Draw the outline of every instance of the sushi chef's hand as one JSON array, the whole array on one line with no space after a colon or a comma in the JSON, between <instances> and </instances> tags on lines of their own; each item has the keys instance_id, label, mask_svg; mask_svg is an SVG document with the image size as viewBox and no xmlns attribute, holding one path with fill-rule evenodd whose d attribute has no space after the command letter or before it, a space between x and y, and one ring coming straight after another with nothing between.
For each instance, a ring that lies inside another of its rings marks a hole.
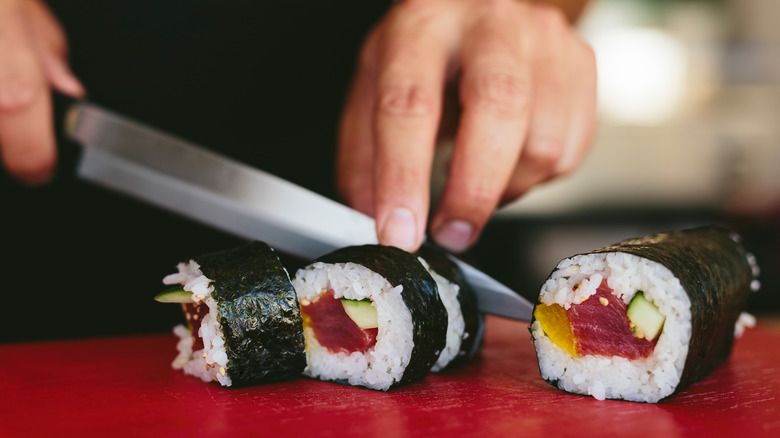
<instances>
[{"instance_id":1,"label":"sushi chef's hand","mask_svg":"<svg viewBox=\"0 0 780 438\"><path fill-rule=\"evenodd\" d=\"M66 38L62 29L50 10L39 0L0 0L0 151L3 163L7 170L20 181L29 185L43 184L51 179L56 161L56 148L52 117L50 87L74 97L84 96L84 88L68 67Z\"/></svg>"},{"instance_id":2,"label":"sushi chef's hand","mask_svg":"<svg viewBox=\"0 0 780 438\"><path fill-rule=\"evenodd\" d=\"M348 204L376 218L379 242L415 251L425 235L430 196L430 177L435 145L446 120L445 89L453 85L459 95L459 116L447 181L430 224L430 232L435 242L458 253L472 245L498 206L519 197L536 184L572 171L580 163L592 139L595 117L595 63L593 51L579 39L561 9L515 0L413 0L397 2L365 40L356 76L341 121L338 159L339 191Z\"/></svg>"}]
</instances>

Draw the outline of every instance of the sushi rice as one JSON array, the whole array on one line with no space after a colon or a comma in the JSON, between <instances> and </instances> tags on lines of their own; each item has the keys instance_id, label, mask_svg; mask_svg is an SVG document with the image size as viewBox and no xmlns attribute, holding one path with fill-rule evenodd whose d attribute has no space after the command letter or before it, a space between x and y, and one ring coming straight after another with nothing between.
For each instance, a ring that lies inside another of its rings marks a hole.
<instances>
[{"instance_id":1,"label":"sushi rice","mask_svg":"<svg viewBox=\"0 0 780 438\"><path fill-rule=\"evenodd\" d=\"M316 262L306 268L298 270L292 282L302 305L317 298L324 290L333 289L335 298L358 300L370 299L377 311L378 329L376 344L364 353L358 352L347 353L343 352L333 353L318 343L311 327L305 329L307 364L304 375L325 380L342 381L351 385L386 391L395 383L400 382L411 359L414 343L412 337L413 327L412 316L402 297L403 285L394 287L382 276L361 265L349 262L332 264Z\"/></svg>"},{"instance_id":2,"label":"sushi rice","mask_svg":"<svg viewBox=\"0 0 780 438\"><path fill-rule=\"evenodd\" d=\"M172 367L185 373L199 378L205 382L215 381L224 386L232 386L232 381L229 375L228 358L225 348L225 340L221 326L217 318L218 313L217 304L212 295L214 288L211 280L203 274L197 262L191 260L187 263L181 263L177 264L178 272L167 276L163 279L163 283L169 285L181 284L184 290L192 293L192 299L194 303L202 302L210 308L208 313L201 322L200 328L197 334L203 341L204 349L192 352L193 342L193 335L185 325L180 324L173 328L173 332L179 339L177 346L178 355L172 363Z\"/></svg>"},{"instance_id":3,"label":"sushi rice","mask_svg":"<svg viewBox=\"0 0 780 438\"><path fill-rule=\"evenodd\" d=\"M437 361L430 370L434 372L439 372L445 369L450 362L456 358L461 352L461 343L470 335L465 330L465 322L458 296L460 288L457 284L452 283L445 278L434 271L423 258L419 258L420 261L432 276L437 285L439 295L446 310L448 315L447 326L446 344Z\"/></svg>"},{"instance_id":4,"label":"sushi rice","mask_svg":"<svg viewBox=\"0 0 780 438\"><path fill-rule=\"evenodd\" d=\"M592 355L574 357L553 343L544 333L539 322L535 320L531 327L542 376L546 381L556 381L559 388L568 392L587 394L601 400L609 398L653 403L673 393L681 378L691 337L691 303L679 280L662 264L627 253L616 252L581 255L562 260L541 289L539 300L546 305L558 304L567 309L594 294L605 277L614 295L628 304L638 291L643 291L646 298L657 306L660 313L666 316L664 327L652 354L643 360L631 360L616 356L609 357Z\"/></svg>"}]
</instances>

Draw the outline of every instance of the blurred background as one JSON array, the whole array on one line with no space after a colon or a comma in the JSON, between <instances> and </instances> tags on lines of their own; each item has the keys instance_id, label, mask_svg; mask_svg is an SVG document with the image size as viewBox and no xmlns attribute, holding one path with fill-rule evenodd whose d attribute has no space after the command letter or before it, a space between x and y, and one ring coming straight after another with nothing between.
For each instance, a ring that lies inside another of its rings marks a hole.
<instances>
[{"instance_id":1,"label":"blurred background","mask_svg":"<svg viewBox=\"0 0 780 438\"><path fill-rule=\"evenodd\" d=\"M475 251L474 260L485 260L493 254L513 253L509 259L493 257L496 267L483 267L531 298L559 260L582 251L646 233L710 223L726 224L740 232L762 267L762 290L754 296L750 309L758 314L780 310L779 288L777 276L780 215L780 1L769 0L595 0L587 8L577 29L595 50L598 69L599 126L593 148L581 168L572 175L541 186L522 199L502 209Z\"/></svg>"},{"instance_id":2,"label":"blurred background","mask_svg":"<svg viewBox=\"0 0 780 438\"><path fill-rule=\"evenodd\" d=\"M463 257L534 301L549 272L564 257L643 234L714 223L738 230L762 268L762 289L754 295L748 310L758 314L780 314L780 122L780 0L591 0L577 29L595 50L599 73L599 124L593 147L579 171L535 189L516 203L504 207L490 223L479 243ZM333 154L339 115L359 47L370 27L384 15L390 0L292 1L277 2L138 0L107 2L101 0L48 0L69 37L71 66L88 90L90 101L333 197ZM60 155L55 183L34 189L24 188L0 171L0 196L3 201L2 249L11 261L2 267L6 315L0 319L0 342L165 331L182 320L180 309L152 300L179 260L239 245L241 240L78 179L74 173L81 149L59 133ZM70 101L55 94L55 122L58 126ZM447 159L443 155L434 168L438 185ZM284 260L290 273L304 261Z\"/></svg>"}]
</instances>

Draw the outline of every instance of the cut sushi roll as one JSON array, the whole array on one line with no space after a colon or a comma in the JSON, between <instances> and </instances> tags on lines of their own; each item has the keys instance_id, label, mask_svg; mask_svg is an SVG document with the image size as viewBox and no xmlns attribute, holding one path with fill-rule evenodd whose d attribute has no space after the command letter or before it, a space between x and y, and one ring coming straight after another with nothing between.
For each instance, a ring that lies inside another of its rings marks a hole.
<instances>
[{"instance_id":1,"label":"cut sushi roll","mask_svg":"<svg viewBox=\"0 0 780 438\"><path fill-rule=\"evenodd\" d=\"M305 366L303 327L297 298L287 272L274 252L266 243L254 242L241 247L221 252L200 256L178 264L178 272L165 277L163 283L177 287L158 295L157 301L181 302L187 321L187 326L179 325L173 331L180 339L177 347L179 353L172 365L186 374L198 377L205 381L214 381L224 386L243 386L283 380L300 374Z\"/></svg>"},{"instance_id":2,"label":"cut sushi roll","mask_svg":"<svg viewBox=\"0 0 780 438\"><path fill-rule=\"evenodd\" d=\"M447 311L448 316L447 335L445 348L432 368L432 372L440 372L458 366L476 355L482 346L484 331L484 316L477 307L477 299L474 291L466 282L458 266L442 251L426 244L417 253L421 261L436 282L440 297Z\"/></svg>"},{"instance_id":3,"label":"cut sushi roll","mask_svg":"<svg viewBox=\"0 0 780 438\"><path fill-rule=\"evenodd\" d=\"M562 260L542 287L530 329L532 334L542 377L551 384L568 392L590 395L598 399L618 399L654 403L685 388L703 377L730 355L735 333L744 319L739 318L746 306L750 291L758 289L758 269L753 258L740 244L736 235L720 227L703 227L694 229L657 234L627 241Z\"/></svg>"},{"instance_id":4,"label":"cut sushi roll","mask_svg":"<svg viewBox=\"0 0 780 438\"><path fill-rule=\"evenodd\" d=\"M375 245L365 245L342 248L319 258L297 272L293 282L301 304L306 342L307 365L303 374L315 378L385 391L393 387L419 379L427 375L445 347L447 326L447 313L438 293L436 282L414 255L394 247Z\"/></svg>"}]
</instances>

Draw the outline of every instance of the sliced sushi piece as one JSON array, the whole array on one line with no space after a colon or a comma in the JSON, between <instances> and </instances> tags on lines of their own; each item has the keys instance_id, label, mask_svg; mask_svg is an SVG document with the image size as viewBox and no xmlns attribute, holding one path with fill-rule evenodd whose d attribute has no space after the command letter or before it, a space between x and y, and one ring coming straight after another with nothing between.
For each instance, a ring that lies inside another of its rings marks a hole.
<instances>
[{"instance_id":1,"label":"sliced sushi piece","mask_svg":"<svg viewBox=\"0 0 780 438\"><path fill-rule=\"evenodd\" d=\"M375 245L346 247L322 256L309 265L297 271L293 282L301 305L306 343L307 364L304 374L310 377L383 391L421 378L427 375L445 347L447 328L447 313L433 278L414 255L394 247Z\"/></svg>"},{"instance_id":2,"label":"sliced sushi piece","mask_svg":"<svg viewBox=\"0 0 780 438\"><path fill-rule=\"evenodd\" d=\"M432 372L440 372L462 364L476 355L482 346L484 334L484 316L477 307L477 300L474 290L468 285L459 268L444 252L436 247L426 244L416 253L421 261L436 282L439 293L448 315L447 336L445 348L432 368Z\"/></svg>"},{"instance_id":3,"label":"sliced sushi piece","mask_svg":"<svg viewBox=\"0 0 780 438\"><path fill-rule=\"evenodd\" d=\"M162 282L175 287L156 296L159 302L181 302L188 324L175 327L174 332L180 339L177 346L179 354L172 364L173 368L206 381L214 381L224 386L243 386L287 379L301 374L306 364L304 349L303 325L296 295L287 272L273 250L264 242L254 242L234 249L200 256L178 264L178 272L165 277Z\"/></svg>"},{"instance_id":4,"label":"sliced sushi piece","mask_svg":"<svg viewBox=\"0 0 780 438\"><path fill-rule=\"evenodd\" d=\"M533 338L542 377L551 384L568 392L590 395L598 399L618 399L654 403L683 389L705 376L730 354L735 334L747 319L741 318L751 291L758 290L758 268L754 259L739 242L738 236L724 228L710 226L646 236L622 242L562 260L542 287L530 329Z\"/></svg>"}]
</instances>

